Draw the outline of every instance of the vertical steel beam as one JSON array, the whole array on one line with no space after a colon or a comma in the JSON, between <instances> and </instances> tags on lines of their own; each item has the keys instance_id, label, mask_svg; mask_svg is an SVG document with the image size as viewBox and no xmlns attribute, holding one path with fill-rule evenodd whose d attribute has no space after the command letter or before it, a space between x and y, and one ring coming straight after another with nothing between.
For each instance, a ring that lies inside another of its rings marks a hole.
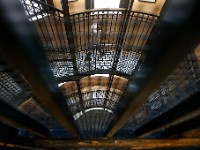
<instances>
[{"instance_id":1,"label":"vertical steel beam","mask_svg":"<svg viewBox=\"0 0 200 150\"><path fill-rule=\"evenodd\" d=\"M8 62L12 64L12 66L20 71L30 83L33 90L38 97L42 105L46 107L63 127L71 134L73 138L79 136L74 128L74 125L72 125L74 121L70 113L64 97L59 88L51 70L42 48L41 44L38 39L35 33L32 24L28 20L19 1L1 0L0 3L0 14L1 12L0 19L1 22L0 27L0 45L2 50L2 54Z\"/></svg>"},{"instance_id":2,"label":"vertical steel beam","mask_svg":"<svg viewBox=\"0 0 200 150\"><path fill-rule=\"evenodd\" d=\"M130 16L130 15L134 1L135 0L130 0L128 3L127 7L124 14L122 15L123 17L121 22L120 23L120 29L117 41L116 54L115 52L112 68L112 70L116 70L117 66L120 56L122 48L122 43L123 43L127 28ZM110 91L114 77L114 75L109 75L109 81L107 86L106 95L105 93L104 107L105 107L107 102Z\"/></svg>"},{"instance_id":3,"label":"vertical steel beam","mask_svg":"<svg viewBox=\"0 0 200 150\"><path fill-rule=\"evenodd\" d=\"M199 13L199 8L198 8L200 1L196 0L191 1L189 0L184 1L176 0L168 0L166 3L156 24L156 27L153 31L148 40L148 44L145 48L146 55L143 64L131 78L126 88L126 90L122 98L122 101L129 101L124 110L120 115L120 116L112 126L107 135L108 137L112 137L118 130L120 130L136 110L142 106L148 98L148 97L160 84L176 67L186 56L190 50L194 50L199 42L199 23L196 19Z\"/></svg>"},{"instance_id":4,"label":"vertical steel beam","mask_svg":"<svg viewBox=\"0 0 200 150\"><path fill-rule=\"evenodd\" d=\"M129 1L131 0L120 0L119 8L127 8L129 4Z\"/></svg>"},{"instance_id":5,"label":"vertical steel beam","mask_svg":"<svg viewBox=\"0 0 200 150\"><path fill-rule=\"evenodd\" d=\"M75 52L76 54L74 39L72 28L71 20L70 17L69 8L67 0L62 0L62 8L64 13L65 27L67 37L69 48L72 58L73 68L74 76L77 76L78 74L78 68L76 60L76 56ZM81 106L82 111L84 112L84 106L82 96L80 85L80 80L79 78L76 82L77 86L78 94Z\"/></svg>"},{"instance_id":6,"label":"vertical steel beam","mask_svg":"<svg viewBox=\"0 0 200 150\"><path fill-rule=\"evenodd\" d=\"M86 11L88 9L94 9L94 0L85 0L85 7Z\"/></svg>"}]
</instances>

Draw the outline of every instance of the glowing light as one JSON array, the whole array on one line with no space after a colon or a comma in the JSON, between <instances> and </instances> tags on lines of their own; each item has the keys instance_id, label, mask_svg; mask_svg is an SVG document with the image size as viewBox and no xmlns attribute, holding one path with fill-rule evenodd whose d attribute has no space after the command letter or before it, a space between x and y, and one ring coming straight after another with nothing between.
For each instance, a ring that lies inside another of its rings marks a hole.
<instances>
[{"instance_id":1,"label":"glowing light","mask_svg":"<svg viewBox=\"0 0 200 150\"><path fill-rule=\"evenodd\" d=\"M138 0L144 2L148 2L155 3L157 1L155 0Z\"/></svg>"},{"instance_id":2,"label":"glowing light","mask_svg":"<svg viewBox=\"0 0 200 150\"><path fill-rule=\"evenodd\" d=\"M97 110L102 110L106 111L110 113L113 113L113 111L109 109L101 107L94 107L92 108L87 109L86 108L85 113L90 111ZM84 116L83 111L81 111L77 113L73 116L74 120L76 120L82 116L83 114Z\"/></svg>"},{"instance_id":3,"label":"glowing light","mask_svg":"<svg viewBox=\"0 0 200 150\"><path fill-rule=\"evenodd\" d=\"M91 77L99 77L97 76L104 77L109 77L109 74L93 74L95 75L91 75Z\"/></svg>"},{"instance_id":4,"label":"glowing light","mask_svg":"<svg viewBox=\"0 0 200 150\"><path fill-rule=\"evenodd\" d=\"M94 8L119 8L119 6L120 0L95 0L94 3Z\"/></svg>"},{"instance_id":5,"label":"glowing light","mask_svg":"<svg viewBox=\"0 0 200 150\"><path fill-rule=\"evenodd\" d=\"M67 82L62 82L64 83L60 83L59 82L58 87L60 87L66 83Z\"/></svg>"}]
</instances>

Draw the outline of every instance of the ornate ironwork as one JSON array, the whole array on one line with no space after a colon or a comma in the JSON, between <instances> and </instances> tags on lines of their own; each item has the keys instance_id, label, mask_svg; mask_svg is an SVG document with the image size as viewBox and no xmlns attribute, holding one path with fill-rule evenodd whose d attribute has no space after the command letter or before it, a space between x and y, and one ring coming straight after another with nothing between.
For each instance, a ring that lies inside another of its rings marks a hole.
<instances>
[{"instance_id":1,"label":"ornate ironwork","mask_svg":"<svg viewBox=\"0 0 200 150\"><path fill-rule=\"evenodd\" d=\"M58 80L65 77L69 79L61 88L66 98L66 105L68 105L79 128L81 134L90 137L94 134L102 137L111 121L115 119L116 115L114 112L126 85L128 79L122 78L120 74L129 76L134 73L135 69L143 58L140 56L145 55L143 49L158 17L154 15L139 12L129 11L122 9L108 10L110 9L98 10L92 10L70 15L70 19L72 27L72 33L66 33L66 29L64 25L63 11L46 4L42 1L34 0L20 0L29 19L34 25L37 33L43 45L45 53L49 61L49 63L54 75ZM190 54L175 72L169 76L155 92L150 95L147 102L130 118L128 122L119 133L124 136L133 136L134 132L137 128L170 109L182 101L192 93L199 90L199 67L193 54ZM51 131L50 137L68 137L70 136L52 117L49 112L39 105L35 96L31 98L32 94L25 100L16 103L12 101L20 94L27 90L15 80L10 70L7 70L6 65L0 64L0 98L44 125L48 127ZM68 43L67 35L74 33L73 43ZM74 82L69 81L71 77L78 76L82 76L88 74L83 77L78 79ZM75 47L74 56L73 57L69 47ZM28 84L25 79L20 79L24 85ZM102 76L106 71L109 73L107 77ZM101 73L101 77L97 77L95 72ZM124 26L124 18L128 18ZM115 73L119 73L117 77Z\"/></svg>"},{"instance_id":2,"label":"ornate ironwork","mask_svg":"<svg viewBox=\"0 0 200 150\"><path fill-rule=\"evenodd\" d=\"M34 11L34 15L37 19L33 21L36 30L43 44L47 58L49 59L49 63L55 77L59 79L65 77L69 78L75 76L80 76L85 73L89 73L97 71L101 74L101 72L109 71L118 72L125 75L131 75L134 71L143 52L143 48L152 29L157 19L157 16L149 14L137 12L132 12L126 13L126 9L106 10L92 10L71 15L70 19L72 27L72 32L74 36L74 42L69 45L66 34L66 30L64 25L63 12L59 10L51 8L40 2L41 8L38 4L38 11ZM66 97L66 103L69 107L79 128L80 132L86 132L95 128L96 132L100 133L105 132L106 129L111 120L116 117L111 111L115 109L121 95L127 83L127 79L124 78L122 84L121 78L117 83L115 80L120 78L113 74L109 77L107 77L105 83L102 83L105 77L99 77L98 84L94 85L94 77L89 75L88 79L83 83L84 78L80 78L79 89L75 83L72 83L74 91L70 93L63 92ZM121 30L121 26L123 21L124 15L128 16L126 30ZM75 59L70 52L70 47L75 47ZM25 10L27 11L35 10L33 1L32 0L30 5L33 8ZM52 10L53 13L48 13L42 9L47 8ZM121 83L124 88L119 88L115 85L120 85ZM95 121L96 117L100 112L101 116ZM87 84L88 90L84 90L85 83ZM63 85L71 84L71 82L68 82ZM73 70L77 67L77 71ZM93 89L96 85L97 89Z\"/></svg>"}]
</instances>

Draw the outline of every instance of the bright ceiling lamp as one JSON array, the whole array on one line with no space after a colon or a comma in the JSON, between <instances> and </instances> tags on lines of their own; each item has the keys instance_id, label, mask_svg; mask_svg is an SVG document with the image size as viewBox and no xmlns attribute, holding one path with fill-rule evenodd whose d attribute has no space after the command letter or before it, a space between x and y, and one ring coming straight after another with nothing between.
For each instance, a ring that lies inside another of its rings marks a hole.
<instances>
[{"instance_id":1,"label":"bright ceiling lamp","mask_svg":"<svg viewBox=\"0 0 200 150\"><path fill-rule=\"evenodd\" d=\"M94 6L95 10L97 8L119 8L119 6L120 0L94 0Z\"/></svg>"},{"instance_id":2,"label":"bright ceiling lamp","mask_svg":"<svg viewBox=\"0 0 200 150\"><path fill-rule=\"evenodd\" d=\"M99 77L97 76L102 77L109 77L109 74L93 74L95 75L91 75L91 77Z\"/></svg>"},{"instance_id":3,"label":"bright ceiling lamp","mask_svg":"<svg viewBox=\"0 0 200 150\"><path fill-rule=\"evenodd\" d=\"M59 83L58 86L59 87L60 87L66 83L67 82L61 82L63 83Z\"/></svg>"},{"instance_id":4,"label":"bright ceiling lamp","mask_svg":"<svg viewBox=\"0 0 200 150\"><path fill-rule=\"evenodd\" d=\"M155 0L138 0L142 2L147 2L154 3L157 1Z\"/></svg>"},{"instance_id":5,"label":"bright ceiling lamp","mask_svg":"<svg viewBox=\"0 0 200 150\"><path fill-rule=\"evenodd\" d=\"M68 0L68 2L74 2L79 0Z\"/></svg>"},{"instance_id":6,"label":"bright ceiling lamp","mask_svg":"<svg viewBox=\"0 0 200 150\"><path fill-rule=\"evenodd\" d=\"M113 113L113 111L109 109L101 107L94 107L92 108L87 109L86 108L85 113L92 111L96 111L95 110L97 111L100 110L106 111L110 113ZM81 111L79 112L74 115L73 116L74 120L76 120L82 116L83 115L84 115L83 111Z\"/></svg>"}]
</instances>

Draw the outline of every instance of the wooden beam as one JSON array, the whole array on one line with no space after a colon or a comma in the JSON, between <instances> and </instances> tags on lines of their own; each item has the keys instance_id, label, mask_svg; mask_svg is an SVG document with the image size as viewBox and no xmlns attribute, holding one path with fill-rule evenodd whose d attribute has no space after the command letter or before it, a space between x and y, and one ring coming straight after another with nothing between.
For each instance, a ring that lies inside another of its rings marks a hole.
<instances>
[{"instance_id":1,"label":"wooden beam","mask_svg":"<svg viewBox=\"0 0 200 150\"><path fill-rule=\"evenodd\" d=\"M130 79L124 94L120 100L124 102L130 99L128 104L124 107L124 111L120 114L118 120L113 124L108 132L107 136L112 137L117 131L121 129L124 125L137 109L141 107L147 100L149 95L157 88L158 88L161 82L166 79L168 75L172 73L172 72L181 61L187 56L188 52L192 50L196 47L199 42L199 23L194 21L198 16L198 9L199 1L197 0L184 2L182 1L178 1L168 0L165 5L161 14L158 20L152 33L149 38L148 42L151 45L147 45L145 49L146 54L144 61L142 65L137 72L134 73ZM180 9L179 10L180 6L185 7L191 9ZM174 14L182 14L178 16ZM187 17L183 17L187 15Z\"/></svg>"},{"instance_id":2,"label":"wooden beam","mask_svg":"<svg viewBox=\"0 0 200 150\"><path fill-rule=\"evenodd\" d=\"M184 132L179 136L182 138L200 138L200 127L195 129L194 129Z\"/></svg>"},{"instance_id":3,"label":"wooden beam","mask_svg":"<svg viewBox=\"0 0 200 150\"><path fill-rule=\"evenodd\" d=\"M166 129L161 133L160 138L167 137L175 136L179 136L182 133L190 130L195 129L200 127L200 115L198 115L198 116L183 122L169 127L168 128L164 128Z\"/></svg>"},{"instance_id":4,"label":"wooden beam","mask_svg":"<svg viewBox=\"0 0 200 150\"><path fill-rule=\"evenodd\" d=\"M74 120L72 116L66 103L65 98L58 87L58 85L54 77L44 53L40 42L34 31L33 25L29 22L19 1L12 2L5 0L0 0L0 13L5 15L0 15L0 33L1 31L0 38L0 42L2 54L6 60L22 73L30 84L33 90L38 97L42 105L44 105L48 110L67 131L71 133L72 137L77 137L78 135L76 130L74 129L75 125Z\"/></svg>"},{"instance_id":5,"label":"wooden beam","mask_svg":"<svg viewBox=\"0 0 200 150\"><path fill-rule=\"evenodd\" d=\"M58 149L81 148L103 148L101 147L110 148L122 148L143 149L164 148L173 148L196 147L200 146L200 138L186 138L184 139L135 139L129 140L131 139L125 140L110 140L106 139L102 140L78 140L74 141L70 140L62 140L42 139L16 139L12 141L8 141L6 142L2 140L1 141L9 146L15 147L23 146L46 149Z\"/></svg>"},{"instance_id":6,"label":"wooden beam","mask_svg":"<svg viewBox=\"0 0 200 150\"><path fill-rule=\"evenodd\" d=\"M173 121L160 127L150 131L146 133L139 136L139 138L143 138L148 137L155 134L159 132L161 132L161 134L159 134L159 138L160 136L165 137L163 136L168 128L174 127L175 126L179 126L178 129L178 130L174 130L174 133L171 134L181 134L179 130L179 133L178 131L180 126L181 129L182 124L186 124L184 123L189 122L191 121L192 122L188 124L186 128L183 129L185 130L180 131L183 132L184 132L188 130L191 130L198 127L199 126L200 128L200 125L197 119L193 120L192 118L194 118L198 116L200 116L200 110L196 110L184 116L180 117ZM136 135L137 137L137 133L136 131ZM163 131L164 129L165 131Z\"/></svg>"},{"instance_id":7,"label":"wooden beam","mask_svg":"<svg viewBox=\"0 0 200 150\"><path fill-rule=\"evenodd\" d=\"M11 144L0 142L0 149L3 150L14 150L12 149L17 150L45 150L47 149L36 148L24 146Z\"/></svg>"},{"instance_id":8,"label":"wooden beam","mask_svg":"<svg viewBox=\"0 0 200 150\"><path fill-rule=\"evenodd\" d=\"M18 134L19 130L8 125L4 123L0 122L0 136L5 135L10 136L14 136L15 138Z\"/></svg>"},{"instance_id":9,"label":"wooden beam","mask_svg":"<svg viewBox=\"0 0 200 150\"><path fill-rule=\"evenodd\" d=\"M135 131L135 136L138 137L144 137L157 131L162 128L166 127L167 126L171 123L180 119L181 120L183 120L184 117L185 119L188 115L191 116L190 112L191 113L196 110L199 110L200 106L200 102L199 101L200 97L200 93L198 93L191 95L189 98L173 108L159 116L146 124L142 126Z\"/></svg>"},{"instance_id":10,"label":"wooden beam","mask_svg":"<svg viewBox=\"0 0 200 150\"><path fill-rule=\"evenodd\" d=\"M0 101L0 120L8 124L12 127L25 129L37 135L42 137L49 136L49 129L45 127L31 118L18 111L12 107L1 100Z\"/></svg>"}]
</instances>

